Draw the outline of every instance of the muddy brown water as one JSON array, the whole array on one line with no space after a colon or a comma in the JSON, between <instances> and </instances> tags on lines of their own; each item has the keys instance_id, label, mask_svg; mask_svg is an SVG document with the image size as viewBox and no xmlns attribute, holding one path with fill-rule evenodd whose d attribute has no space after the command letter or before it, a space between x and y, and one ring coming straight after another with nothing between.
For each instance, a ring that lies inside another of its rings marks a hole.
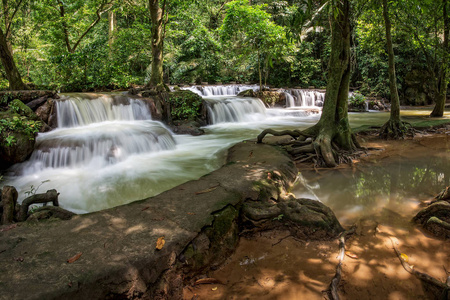
<instances>
[{"instance_id":1,"label":"muddy brown water","mask_svg":"<svg viewBox=\"0 0 450 300\"><path fill-rule=\"evenodd\" d=\"M418 280L403 269L393 249L392 242L407 256L408 262L418 270L429 274L442 281L447 277L446 270L450 270L450 243L431 237L409 221L423 205L449 183L450 173L450 136L448 130L444 129L433 135L420 135L412 140L384 142L371 137L364 137L365 146L385 148L383 151L371 151L369 155L363 156L353 165L330 170L317 170L307 165L298 166L301 171L301 180L293 191L298 196L319 199L332 208L341 222L347 228L356 223L357 231L346 243L349 256L344 257L343 276L338 290L342 299L429 299ZM299 241L285 232L269 232L250 239L242 238L234 255L219 269L203 275L219 280L222 284L211 284L188 286L184 289L184 299L326 299L325 291L334 275L337 263L338 241Z\"/></svg>"}]
</instances>

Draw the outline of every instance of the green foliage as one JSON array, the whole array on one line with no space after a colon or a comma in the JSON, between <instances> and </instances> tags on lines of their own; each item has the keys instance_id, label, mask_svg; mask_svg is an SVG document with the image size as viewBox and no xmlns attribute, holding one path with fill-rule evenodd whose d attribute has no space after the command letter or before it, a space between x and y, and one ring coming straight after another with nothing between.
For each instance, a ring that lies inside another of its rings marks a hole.
<instances>
[{"instance_id":1,"label":"green foliage","mask_svg":"<svg viewBox=\"0 0 450 300\"><path fill-rule=\"evenodd\" d=\"M360 91L355 91L349 98L349 104L354 107L364 107L366 101L366 97L359 92Z\"/></svg>"},{"instance_id":2,"label":"green foliage","mask_svg":"<svg viewBox=\"0 0 450 300\"><path fill-rule=\"evenodd\" d=\"M27 197L31 196L36 194L39 188L45 183L49 182L51 180L43 180L45 181L41 181L41 183L36 187L33 186L35 185L31 185L29 190L28 190L24 192Z\"/></svg>"},{"instance_id":3,"label":"green foliage","mask_svg":"<svg viewBox=\"0 0 450 300\"><path fill-rule=\"evenodd\" d=\"M171 111L171 115L173 120L195 120L201 117L202 101L201 97L196 94L189 91L178 91L169 93L169 98L167 102L170 104Z\"/></svg>"}]
</instances>

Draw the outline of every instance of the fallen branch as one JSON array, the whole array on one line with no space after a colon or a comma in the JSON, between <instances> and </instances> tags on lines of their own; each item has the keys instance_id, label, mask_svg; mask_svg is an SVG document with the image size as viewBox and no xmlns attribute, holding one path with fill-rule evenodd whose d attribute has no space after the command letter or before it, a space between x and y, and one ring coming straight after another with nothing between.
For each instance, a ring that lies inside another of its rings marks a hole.
<instances>
[{"instance_id":1,"label":"fallen branch","mask_svg":"<svg viewBox=\"0 0 450 300\"><path fill-rule=\"evenodd\" d=\"M345 241L347 236L352 234L355 233L356 228L354 225L352 228L342 233L339 238L339 249L340 249L338 257L339 262L336 268L336 272L327 290L323 291L328 294L330 299L335 300L339 300L340 298L338 292L338 286L340 282L341 279L342 265L345 255Z\"/></svg>"},{"instance_id":2,"label":"fallen branch","mask_svg":"<svg viewBox=\"0 0 450 300\"><path fill-rule=\"evenodd\" d=\"M449 290L450 292L450 277L447 278L447 282L444 283L429 275L425 273L416 270L411 266L409 264L404 258L403 260L401 253L395 245L394 241L390 238L394 250L404 269L409 273L413 275L420 280L422 283L430 285L434 289L428 289L433 295L435 299L449 299L450 295Z\"/></svg>"}]
</instances>

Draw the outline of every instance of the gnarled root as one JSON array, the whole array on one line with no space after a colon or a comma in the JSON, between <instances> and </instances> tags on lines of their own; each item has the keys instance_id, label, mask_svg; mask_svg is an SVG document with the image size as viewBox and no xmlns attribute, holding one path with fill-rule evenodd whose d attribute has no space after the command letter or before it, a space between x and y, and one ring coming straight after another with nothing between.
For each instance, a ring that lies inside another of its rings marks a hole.
<instances>
[{"instance_id":1,"label":"gnarled root","mask_svg":"<svg viewBox=\"0 0 450 300\"><path fill-rule=\"evenodd\" d=\"M38 203L45 203L52 202L54 206L59 206L58 199L58 197L59 193L54 189L50 190L49 189L46 193L38 194L33 195L23 200L20 210L19 217L19 221L23 222L24 221L28 218L28 209L30 205Z\"/></svg>"},{"instance_id":2,"label":"gnarled root","mask_svg":"<svg viewBox=\"0 0 450 300\"><path fill-rule=\"evenodd\" d=\"M380 130L379 133L380 138L387 139L402 139L406 137L407 135L411 135L414 136L414 132L411 124L400 120L391 120L391 119L383 125Z\"/></svg>"},{"instance_id":3,"label":"gnarled root","mask_svg":"<svg viewBox=\"0 0 450 300\"><path fill-rule=\"evenodd\" d=\"M445 238L450 238L450 203L445 201L438 201L421 210L417 214L413 219L413 221L421 225L425 229L434 235L438 237Z\"/></svg>"},{"instance_id":4,"label":"gnarled root","mask_svg":"<svg viewBox=\"0 0 450 300\"><path fill-rule=\"evenodd\" d=\"M262 143L263 139L268 133L276 136L290 135L294 140L284 144L286 150L294 159L297 163L312 162L318 167L334 167L342 163L352 163L352 159L362 153L357 150L363 150L353 134L351 134L350 145L351 150L344 150L333 139L334 135L333 132L323 132L316 134L310 134L315 130L308 130L305 132L294 130L276 131L272 129L267 129L257 136L258 143Z\"/></svg>"}]
</instances>

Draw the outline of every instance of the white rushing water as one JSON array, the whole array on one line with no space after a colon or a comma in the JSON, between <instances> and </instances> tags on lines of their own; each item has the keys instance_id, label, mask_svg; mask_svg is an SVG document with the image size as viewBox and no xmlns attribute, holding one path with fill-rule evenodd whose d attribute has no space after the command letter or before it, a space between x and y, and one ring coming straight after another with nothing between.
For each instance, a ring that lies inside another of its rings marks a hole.
<instances>
[{"instance_id":1,"label":"white rushing water","mask_svg":"<svg viewBox=\"0 0 450 300\"><path fill-rule=\"evenodd\" d=\"M44 192L49 189L56 188L60 194L59 198L61 206L77 213L91 212L127 203L155 195L189 180L196 179L218 168L224 163L226 150L232 145L244 139L254 138L265 128L284 129L305 128L316 123L319 117L318 113L310 115L304 111L295 109L267 109L259 99L230 96L206 96L211 122L210 126L205 127L206 134L202 136L174 135L164 124L152 120L147 104L141 100L129 98L125 96L108 94L68 94L57 104L58 116L58 128L50 132L38 134L36 149L28 161L14 166L2 184L15 186L19 192L19 202L25 198L25 192L40 186L38 192Z\"/></svg>"},{"instance_id":2,"label":"white rushing water","mask_svg":"<svg viewBox=\"0 0 450 300\"><path fill-rule=\"evenodd\" d=\"M322 107L325 97L325 93L323 92L312 90L294 89L290 89L285 91L286 99L286 107Z\"/></svg>"}]
</instances>

